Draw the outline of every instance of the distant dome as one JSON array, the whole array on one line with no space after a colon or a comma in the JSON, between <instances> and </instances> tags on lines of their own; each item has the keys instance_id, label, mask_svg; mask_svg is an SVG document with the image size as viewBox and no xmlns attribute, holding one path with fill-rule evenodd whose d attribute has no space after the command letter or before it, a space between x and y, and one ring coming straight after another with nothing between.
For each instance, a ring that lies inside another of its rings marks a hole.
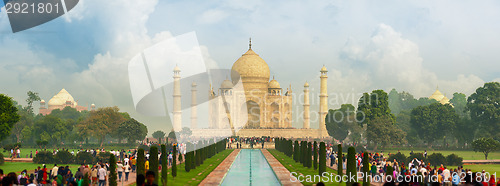
<instances>
[{"instance_id":1,"label":"distant dome","mask_svg":"<svg viewBox=\"0 0 500 186\"><path fill-rule=\"evenodd\" d=\"M280 85L277 80L274 79L270 81L268 87L269 88L280 88Z\"/></svg>"},{"instance_id":2,"label":"distant dome","mask_svg":"<svg viewBox=\"0 0 500 186\"><path fill-rule=\"evenodd\" d=\"M304 87L309 87L309 85L307 81L304 85Z\"/></svg>"},{"instance_id":3,"label":"distant dome","mask_svg":"<svg viewBox=\"0 0 500 186\"><path fill-rule=\"evenodd\" d=\"M229 80L227 79L223 81L221 85L221 88L227 89L231 89L233 86L232 82Z\"/></svg>"},{"instance_id":4,"label":"distant dome","mask_svg":"<svg viewBox=\"0 0 500 186\"><path fill-rule=\"evenodd\" d=\"M450 102L448 101L450 101L445 95L439 102L442 104L449 104Z\"/></svg>"},{"instance_id":5,"label":"distant dome","mask_svg":"<svg viewBox=\"0 0 500 186\"><path fill-rule=\"evenodd\" d=\"M436 90L429 98L429 99L433 99L437 101L440 101L445 97L440 91L436 89Z\"/></svg>"},{"instance_id":6,"label":"distant dome","mask_svg":"<svg viewBox=\"0 0 500 186\"><path fill-rule=\"evenodd\" d=\"M176 65L174 69L174 73L175 71L180 72L180 68Z\"/></svg>"},{"instance_id":7,"label":"distant dome","mask_svg":"<svg viewBox=\"0 0 500 186\"><path fill-rule=\"evenodd\" d=\"M73 97L63 88L60 92L50 99L48 103L49 106L56 106L65 105L67 101L71 101L69 102L73 103L75 102Z\"/></svg>"},{"instance_id":8,"label":"distant dome","mask_svg":"<svg viewBox=\"0 0 500 186\"><path fill-rule=\"evenodd\" d=\"M45 103L45 100L42 99L40 102L41 103Z\"/></svg>"}]
</instances>

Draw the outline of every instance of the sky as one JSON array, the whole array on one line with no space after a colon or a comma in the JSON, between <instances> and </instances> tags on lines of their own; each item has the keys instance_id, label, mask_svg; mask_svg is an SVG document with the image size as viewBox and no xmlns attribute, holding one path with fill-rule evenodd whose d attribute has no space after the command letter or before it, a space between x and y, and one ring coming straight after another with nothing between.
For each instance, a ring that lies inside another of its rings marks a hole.
<instances>
[{"instance_id":1,"label":"sky","mask_svg":"<svg viewBox=\"0 0 500 186\"><path fill-rule=\"evenodd\" d=\"M438 88L451 99L454 92L461 92L469 95L486 82L500 81L500 36L500 2L492 0L480 1L390 1L321 1L265 1L261 0L173 1L147 0L135 1L113 0L81 0L74 9L53 21L25 31L12 33L4 6L0 12L0 93L9 95L21 104L25 104L26 92L30 90L39 93L41 98L47 101L64 87L82 106L94 103L99 107L117 106L148 126L150 134L156 130L170 131L168 119L160 117L149 117L135 111L131 95L127 67L129 60L144 49L166 39L194 31L197 37L204 60L228 69L248 48L248 39L252 37L252 47L268 64L271 72L284 88L291 85L294 92L300 94L306 81L310 83L312 100L311 111L318 111L313 97L317 97L319 88L319 71L324 64L328 69L329 107L334 109L345 103L355 104L363 92L370 92L375 89L406 91L418 97L428 97ZM298 101L292 106L299 112L302 108ZM292 125L299 128L302 124L297 118ZM318 123L311 123L311 127L317 127Z\"/></svg>"}]
</instances>

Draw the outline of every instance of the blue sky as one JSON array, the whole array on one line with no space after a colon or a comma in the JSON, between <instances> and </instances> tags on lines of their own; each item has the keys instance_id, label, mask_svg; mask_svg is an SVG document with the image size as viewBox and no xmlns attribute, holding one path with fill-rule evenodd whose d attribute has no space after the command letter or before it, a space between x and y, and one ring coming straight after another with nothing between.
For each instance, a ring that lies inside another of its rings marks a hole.
<instances>
[{"instance_id":1,"label":"blue sky","mask_svg":"<svg viewBox=\"0 0 500 186\"><path fill-rule=\"evenodd\" d=\"M329 91L350 99L332 102L330 107L334 108L343 103L357 102L358 97L352 95L376 89L389 90L393 88L410 92L418 97L431 95L437 86L449 97L455 92L471 93L485 82L500 80L500 67L498 51L500 47L500 2L496 1L351 1L253 1L231 0L207 1L164 1L154 0L132 1L110 0L105 1L91 0L81 0L79 4L66 15L36 28L13 34L10 29L8 18L3 8L0 15L0 92L8 94L23 103L27 90L39 92L42 98L47 100L64 87L83 105L93 103L99 106L118 106L152 127L151 131L163 126L161 118L149 118L134 112L126 69L128 61L141 50L161 40L192 31L196 32L206 60L217 63L221 68L230 68L233 62L247 50L249 36L253 41L253 48L269 65L272 73L283 87L291 83L294 92L301 92L303 83L309 81L313 89L318 86L318 71L324 63L329 69Z\"/></svg>"}]
</instances>

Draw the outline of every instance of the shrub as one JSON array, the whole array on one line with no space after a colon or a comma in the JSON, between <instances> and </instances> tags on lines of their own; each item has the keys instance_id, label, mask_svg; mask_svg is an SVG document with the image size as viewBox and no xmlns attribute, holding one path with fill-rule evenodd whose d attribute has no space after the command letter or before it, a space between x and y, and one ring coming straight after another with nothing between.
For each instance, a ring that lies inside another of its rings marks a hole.
<instances>
[{"instance_id":1,"label":"shrub","mask_svg":"<svg viewBox=\"0 0 500 186\"><path fill-rule=\"evenodd\" d=\"M145 158L144 149L140 148L139 147L137 154L137 164L136 169L137 175L141 174L145 176Z\"/></svg>"},{"instance_id":2,"label":"shrub","mask_svg":"<svg viewBox=\"0 0 500 186\"><path fill-rule=\"evenodd\" d=\"M168 171L167 162L168 157L167 156L166 145L162 144L161 147L161 164L162 168L161 177L162 177L161 181L162 185L167 185Z\"/></svg>"},{"instance_id":3,"label":"shrub","mask_svg":"<svg viewBox=\"0 0 500 186\"><path fill-rule=\"evenodd\" d=\"M0 153L0 165L3 165L4 163L4 157L3 153Z\"/></svg>"},{"instance_id":4,"label":"shrub","mask_svg":"<svg viewBox=\"0 0 500 186\"><path fill-rule=\"evenodd\" d=\"M94 159L91 153L90 152L82 151L78 153L77 154L75 158L75 163L78 164L95 164Z\"/></svg>"},{"instance_id":5,"label":"shrub","mask_svg":"<svg viewBox=\"0 0 500 186\"><path fill-rule=\"evenodd\" d=\"M411 155L408 157L406 162L408 162L408 163L414 159L415 158L419 160L419 161L423 161L422 160L426 162L427 160L423 155L423 153L413 153L413 155Z\"/></svg>"},{"instance_id":6,"label":"shrub","mask_svg":"<svg viewBox=\"0 0 500 186\"><path fill-rule=\"evenodd\" d=\"M406 165L407 163L407 157L403 154L400 152L396 153L398 154L391 154L387 160L388 161L392 161L396 160L399 164L403 164Z\"/></svg>"},{"instance_id":7,"label":"shrub","mask_svg":"<svg viewBox=\"0 0 500 186\"><path fill-rule=\"evenodd\" d=\"M343 174L343 166L342 149L342 144L338 144L337 152L338 150L337 157L337 162L338 160L337 167L338 172L337 173L341 178Z\"/></svg>"},{"instance_id":8,"label":"shrub","mask_svg":"<svg viewBox=\"0 0 500 186\"><path fill-rule=\"evenodd\" d=\"M430 155L429 155L427 159L428 162L432 164L431 165L435 166L439 166L441 164L446 164L447 162L446 163L446 158L440 153L434 153Z\"/></svg>"},{"instance_id":9,"label":"shrub","mask_svg":"<svg viewBox=\"0 0 500 186\"><path fill-rule=\"evenodd\" d=\"M177 175L177 167L176 163L177 147L175 146L173 146L173 151L172 155L173 154L172 166L171 170L172 168L172 176L175 178ZM200 157L201 159L201 154Z\"/></svg>"},{"instance_id":10,"label":"shrub","mask_svg":"<svg viewBox=\"0 0 500 186\"><path fill-rule=\"evenodd\" d=\"M294 153L293 160L294 158L295 162L299 162L300 158L299 155L300 157L299 147L299 143L300 142L296 141L294 143Z\"/></svg>"},{"instance_id":11,"label":"shrub","mask_svg":"<svg viewBox=\"0 0 500 186\"><path fill-rule=\"evenodd\" d=\"M370 170L369 163L369 156L368 152L365 151L363 154L363 171L365 175L369 175L369 168ZM363 179L363 186L369 186L370 184L370 179L369 181L368 176L364 176Z\"/></svg>"},{"instance_id":12,"label":"shrub","mask_svg":"<svg viewBox=\"0 0 500 186\"><path fill-rule=\"evenodd\" d=\"M33 158L33 162L39 164L50 164L55 162L54 157L52 153L53 152L45 151L41 151Z\"/></svg>"},{"instance_id":13,"label":"shrub","mask_svg":"<svg viewBox=\"0 0 500 186\"><path fill-rule=\"evenodd\" d=\"M459 166L463 165L463 158L458 156L459 155L453 154L449 154L451 155L446 156L446 164L448 165L455 166Z\"/></svg>"},{"instance_id":14,"label":"shrub","mask_svg":"<svg viewBox=\"0 0 500 186\"><path fill-rule=\"evenodd\" d=\"M311 155L312 151L311 153L312 149L312 145L311 142L308 142L307 145L307 151L306 164L308 168L311 168L312 162L312 158L311 160L312 156Z\"/></svg>"},{"instance_id":15,"label":"shrub","mask_svg":"<svg viewBox=\"0 0 500 186\"><path fill-rule=\"evenodd\" d=\"M101 153L97 154L96 158L96 162L101 162L106 163L104 162L109 162L109 158L111 154L110 152L99 152Z\"/></svg>"},{"instance_id":16,"label":"shrub","mask_svg":"<svg viewBox=\"0 0 500 186\"><path fill-rule=\"evenodd\" d=\"M324 142L320 142L319 151L319 166L318 164L319 175L322 176L323 172L327 171L326 170L326 149L325 144Z\"/></svg>"},{"instance_id":17,"label":"shrub","mask_svg":"<svg viewBox=\"0 0 500 186\"><path fill-rule=\"evenodd\" d=\"M150 151L150 155L149 159L150 163L150 170L152 170L155 174L155 178L154 183L157 184L158 184L158 180L159 176L158 172L159 168L158 153L158 148L155 146L151 146Z\"/></svg>"},{"instance_id":18,"label":"shrub","mask_svg":"<svg viewBox=\"0 0 500 186\"><path fill-rule=\"evenodd\" d=\"M117 180L116 163L115 156L113 154L109 153L109 170L107 171L111 172L109 174L109 186L117 186Z\"/></svg>"},{"instance_id":19,"label":"shrub","mask_svg":"<svg viewBox=\"0 0 500 186\"><path fill-rule=\"evenodd\" d=\"M71 153L66 150L61 150L56 153L56 155L54 155L55 163L62 164L69 164L73 162L74 161L74 157Z\"/></svg>"},{"instance_id":20,"label":"shrub","mask_svg":"<svg viewBox=\"0 0 500 186\"><path fill-rule=\"evenodd\" d=\"M318 152L317 143L315 140L313 146L314 151L313 160L313 165L315 171L318 167Z\"/></svg>"},{"instance_id":21,"label":"shrub","mask_svg":"<svg viewBox=\"0 0 500 186\"><path fill-rule=\"evenodd\" d=\"M348 152L347 165L346 176L351 177L351 175L356 175L356 161L355 156L356 152L354 146L353 148L352 146L348 148ZM346 184L346 186L350 186L355 182L348 181Z\"/></svg>"}]
</instances>

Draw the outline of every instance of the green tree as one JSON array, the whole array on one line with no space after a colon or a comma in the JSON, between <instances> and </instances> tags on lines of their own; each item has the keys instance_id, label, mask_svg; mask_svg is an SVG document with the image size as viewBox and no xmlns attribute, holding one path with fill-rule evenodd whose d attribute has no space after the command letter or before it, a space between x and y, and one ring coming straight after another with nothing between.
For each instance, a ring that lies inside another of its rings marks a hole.
<instances>
[{"instance_id":1,"label":"green tree","mask_svg":"<svg viewBox=\"0 0 500 186\"><path fill-rule=\"evenodd\" d=\"M450 99L450 102L453 106L457 114L462 118L468 116L467 112L466 114L467 99L466 95L462 93L455 92L452 99Z\"/></svg>"},{"instance_id":2,"label":"green tree","mask_svg":"<svg viewBox=\"0 0 500 186\"><path fill-rule=\"evenodd\" d=\"M15 123L11 130L12 135L14 135L16 139L16 143L20 143L22 139L27 139L29 138L31 134L31 130L30 130L33 125L34 119L34 115L25 109L20 108L17 112L20 117L19 118L18 122Z\"/></svg>"},{"instance_id":3,"label":"green tree","mask_svg":"<svg viewBox=\"0 0 500 186\"><path fill-rule=\"evenodd\" d=\"M353 127L359 126L358 125L355 120L354 115L355 117L355 108L353 105L349 104L343 104L342 103L341 108L334 110L330 109L325 119L326 127L329 134L331 136L340 141L343 141L348 135L350 131L352 131Z\"/></svg>"},{"instance_id":4,"label":"green tree","mask_svg":"<svg viewBox=\"0 0 500 186\"><path fill-rule=\"evenodd\" d=\"M161 175L161 181L162 185L167 185L168 172L167 155L166 145L164 144L162 144L161 147L161 158L160 156L162 170Z\"/></svg>"},{"instance_id":5,"label":"green tree","mask_svg":"<svg viewBox=\"0 0 500 186\"><path fill-rule=\"evenodd\" d=\"M351 177L351 175L356 175L356 161L355 156L356 152L354 146L353 148L352 146L348 148L347 162L347 166L346 175L349 177ZM350 186L355 182L351 182L350 179L349 180L346 184L346 186Z\"/></svg>"},{"instance_id":6,"label":"green tree","mask_svg":"<svg viewBox=\"0 0 500 186\"><path fill-rule=\"evenodd\" d=\"M484 137L473 141L472 143L472 147L475 152L482 152L485 156L485 160L487 160L488 156L489 153L500 149L500 142L497 141L492 138L484 138Z\"/></svg>"},{"instance_id":7,"label":"green tree","mask_svg":"<svg viewBox=\"0 0 500 186\"><path fill-rule=\"evenodd\" d=\"M324 142L320 142L319 149L319 158L318 173L321 177L323 173L326 172L326 149L325 144Z\"/></svg>"},{"instance_id":8,"label":"green tree","mask_svg":"<svg viewBox=\"0 0 500 186\"><path fill-rule=\"evenodd\" d=\"M459 117L456 113L451 105L447 104L434 103L427 106L420 106L413 109L411 113L411 118L410 122L413 129L415 129L420 137L431 145L435 140L444 139L445 136L450 136L455 129L456 125L458 121Z\"/></svg>"},{"instance_id":9,"label":"green tree","mask_svg":"<svg viewBox=\"0 0 500 186\"><path fill-rule=\"evenodd\" d=\"M172 155L173 153L172 168L171 166L172 172L172 176L175 178L177 175L177 167L176 163L177 164L176 160L177 152L177 147L175 144L173 147L173 151Z\"/></svg>"},{"instance_id":10,"label":"green tree","mask_svg":"<svg viewBox=\"0 0 500 186\"><path fill-rule=\"evenodd\" d=\"M43 141L51 142L53 144L57 144L61 142L62 142L63 138L68 135L70 131L68 129L67 125L64 120L61 119L52 115L48 115L35 122L33 127L34 137Z\"/></svg>"},{"instance_id":11,"label":"green tree","mask_svg":"<svg viewBox=\"0 0 500 186\"><path fill-rule=\"evenodd\" d=\"M192 144L191 143L187 143L186 146L187 150L186 148L187 153L185 155L185 171L188 172L190 171L192 163L190 162L192 161L191 152L190 153L192 146L191 148Z\"/></svg>"},{"instance_id":12,"label":"green tree","mask_svg":"<svg viewBox=\"0 0 500 186\"><path fill-rule=\"evenodd\" d=\"M403 131L406 131L407 135L405 135L405 138L408 143L412 145L416 145L421 143L422 141L418 135L417 131L413 128L412 129L410 121L411 119L411 110L402 110L397 116L395 125L400 129Z\"/></svg>"},{"instance_id":13,"label":"green tree","mask_svg":"<svg viewBox=\"0 0 500 186\"><path fill-rule=\"evenodd\" d=\"M471 119L478 124L478 128L482 131L479 137L492 137L498 140L500 140L500 121L500 82L488 82L490 83L485 83L483 87L479 87L473 94L468 97L466 109L470 112Z\"/></svg>"},{"instance_id":14,"label":"green tree","mask_svg":"<svg viewBox=\"0 0 500 186\"><path fill-rule=\"evenodd\" d=\"M27 105L26 109L28 112L29 113L33 113L33 104L35 101L39 101L41 100L38 94L38 93L30 91L28 91L27 94L28 98L26 99Z\"/></svg>"},{"instance_id":15,"label":"green tree","mask_svg":"<svg viewBox=\"0 0 500 186\"><path fill-rule=\"evenodd\" d=\"M10 135L10 132L15 123L19 121L20 117L17 112L18 109L15 107L14 102L11 98L3 94L0 94L0 141L4 140L4 139Z\"/></svg>"},{"instance_id":16,"label":"green tree","mask_svg":"<svg viewBox=\"0 0 500 186\"><path fill-rule=\"evenodd\" d=\"M136 141L145 139L146 136L148 132L147 127L133 118L131 118L121 123L117 131L121 134L121 138L125 138L127 139L127 143L130 144L134 143Z\"/></svg>"},{"instance_id":17,"label":"green tree","mask_svg":"<svg viewBox=\"0 0 500 186\"><path fill-rule=\"evenodd\" d=\"M153 132L152 136L157 139L160 144L162 140L165 136L166 135L165 132L161 131L162 130L158 130L154 132Z\"/></svg>"},{"instance_id":18,"label":"green tree","mask_svg":"<svg viewBox=\"0 0 500 186\"><path fill-rule=\"evenodd\" d=\"M126 120L123 116L119 111L119 107L103 107L105 108L100 108L96 111L91 111L89 116L84 120L80 122L77 126L82 133L83 134L90 135L99 139L100 146L102 147L105 139L106 135L110 135L119 128L120 124Z\"/></svg>"},{"instance_id":19,"label":"green tree","mask_svg":"<svg viewBox=\"0 0 500 186\"><path fill-rule=\"evenodd\" d=\"M144 149L140 148L139 147L137 154L137 166L136 171L138 176L139 175L141 174L145 176L145 158Z\"/></svg>"},{"instance_id":20,"label":"green tree","mask_svg":"<svg viewBox=\"0 0 500 186\"><path fill-rule=\"evenodd\" d=\"M83 185L85 186L90 185L89 174L87 173L85 173L82 184Z\"/></svg>"},{"instance_id":21,"label":"green tree","mask_svg":"<svg viewBox=\"0 0 500 186\"><path fill-rule=\"evenodd\" d=\"M295 162L299 162L300 158L300 154L299 147L300 146L298 141L296 140L294 143L294 153L293 160L294 158Z\"/></svg>"},{"instance_id":22,"label":"green tree","mask_svg":"<svg viewBox=\"0 0 500 186\"><path fill-rule=\"evenodd\" d=\"M358 105L357 120L362 122L363 124L367 124L369 129L371 120L377 117L384 116L388 116L392 119L394 119L394 115L391 114L391 111L388 105L388 97L387 93L382 90L373 90L371 94L365 93L363 95L359 100Z\"/></svg>"},{"instance_id":23,"label":"green tree","mask_svg":"<svg viewBox=\"0 0 500 186\"><path fill-rule=\"evenodd\" d=\"M317 143L318 142L314 141L313 148L314 153L313 158L314 156L313 161L313 165L315 171L318 167L318 150Z\"/></svg>"},{"instance_id":24,"label":"green tree","mask_svg":"<svg viewBox=\"0 0 500 186\"><path fill-rule=\"evenodd\" d=\"M109 179L109 185L112 186L117 186L117 179L116 162L115 155L111 154L110 153L109 160L109 169L108 171L110 172Z\"/></svg>"},{"instance_id":25,"label":"green tree","mask_svg":"<svg viewBox=\"0 0 500 186\"><path fill-rule=\"evenodd\" d=\"M312 155L311 157L312 146L311 142L308 142L307 145L307 153L306 164L308 168L311 168L312 164Z\"/></svg>"},{"instance_id":26,"label":"green tree","mask_svg":"<svg viewBox=\"0 0 500 186\"><path fill-rule=\"evenodd\" d=\"M185 127L184 126L180 132L180 134L186 137L188 137L192 135L192 131L189 129L191 128Z\"/></svg>"},{"instance_id":27,"label":"green tree","mask_svg":"<svg viewBox=\"0 0 500 186\"><path fill-rule=\"evenodd\" d=\"M392 123L393 121L389 116L385 115L385 116L376 117L370 121L371 124L369 128L366 132L366 137L376 144L375 145L374 151L376 151L378 144L381 144L383 148L384 147L389 144L397 144L404 143L404 140L405 132L398 128Z\"/></svg>"},{"instance_id":28,"label":"green tree","mask_svg":"<svg viewBox=\"0 0 500 186\"><path fill-rule=\"evenodd\" d=\"M158 175L159 165L158 154L158 150L157 146L152 145L149 152L150 154L149 163L150 161L150 170L151 170L156 174L154 182L156 184L158 184L159 174Z\"/></svg>"}]
</instances>

